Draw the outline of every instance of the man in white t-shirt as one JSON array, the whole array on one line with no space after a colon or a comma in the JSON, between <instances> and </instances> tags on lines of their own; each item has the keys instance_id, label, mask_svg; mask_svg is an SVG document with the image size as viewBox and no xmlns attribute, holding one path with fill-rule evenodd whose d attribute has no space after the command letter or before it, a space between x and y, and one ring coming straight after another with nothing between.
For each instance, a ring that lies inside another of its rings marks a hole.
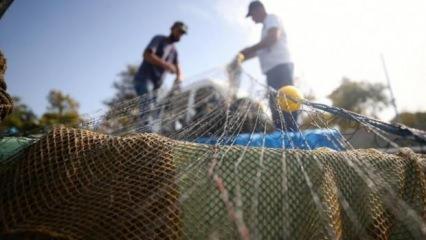
<instances>
[{"instance_id":1,"label":"man in white t-shirt","mask_svg":"<svg viewBox=\"0 0 426 240\"><path fill-rule=\"evenodd\" d=\"M243 61L257 56L259 59L262 71L267 77L267 85L276 90L287 85L293 85L293 70L294 66L290 57L287 42L287 37L280 19L275 15L267 13L263 4L259 1L252 1L249 6L247 17L251 17L255 23L262 23L263 25L261 41L253 46L245 48L239 52L244 56ZM269 94L270 96L269 102L275 127L281 129L289 131L297 131L297 112L289 113L283 112L282 114L276 103L276 94Z\"/></svg>"}]
</instances>

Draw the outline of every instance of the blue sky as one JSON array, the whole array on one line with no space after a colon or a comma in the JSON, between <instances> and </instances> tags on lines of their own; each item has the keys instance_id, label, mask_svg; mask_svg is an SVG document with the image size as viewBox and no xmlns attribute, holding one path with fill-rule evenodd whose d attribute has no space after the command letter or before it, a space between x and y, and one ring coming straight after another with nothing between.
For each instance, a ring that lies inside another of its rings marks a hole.
<instances>
[{"instance_id":1,"label":"blue sky","mask_svg":"<svg viewBox=\"0 0 426 240\"><path fill-rule=\"evenodd\" d=\"M82 0L64 1L15 1L0 22L0 45L8 59L8 69L6 77L10 93L21 97L35 112L40 113L45 110L47 102L46 97L49 90L55 88L69 94L80 102L81 112L89 113L103 107L101 102L113 95L112 83L120 71L124 70L127 64L140 64L142 50L154 34L168 34L171 24L176 20L183 20L189 24L189 34L177 45L180 55L180 59L186 76L190 76L229 61L243 45L245 35L235 33L235 29L218 18L213 10L209 12L209 1L193 1L181 3L167 0L151 1L128 0L119 2L112 0L86 1ZM191 14L186 13L186 3L198 9L207 9L206 16L193 10ZM239 13L243 18L244 12Z\"/></svg>"},{"instance_id":2,"label":"blue sky","mask_svg":"<svg viewBox=\"0 0 426 240\"><path fill-rule=\"evenodd\" d=\"M80 101L80 112L89 114L104 107L101 102L113 95L112 83L127 64L140 64L142 50L154 34L168 34L170 25L176 20L184 20L189 26L189 34L177 45L185 76L189 77L228 62L240 49L259 40L260 28L244 17L249 0L155 0L125 0L121 1L105 0L72 0L40 0L36 1L15 1L0 21L0 47L8 58L8 70L6 76L10 94L20 96L38 115L46 110L46 96L50 89L59 89ZM424 0L391 1L379 0L349 0L345 1L329 0L319 1L309 0L264 0L268 10L281 16L289 36L292 54L295 61L297 84L305 92L312 91L321 99L337 87L343 75L358 80L385 82L379 56L381 52L385 55L398 105L403 110L426 111L426 102L423 97L426 86L426 19L426 5ZM259 78L263 78L256 60L244 65L246 70Z\"/></svg>"}]
</instances>

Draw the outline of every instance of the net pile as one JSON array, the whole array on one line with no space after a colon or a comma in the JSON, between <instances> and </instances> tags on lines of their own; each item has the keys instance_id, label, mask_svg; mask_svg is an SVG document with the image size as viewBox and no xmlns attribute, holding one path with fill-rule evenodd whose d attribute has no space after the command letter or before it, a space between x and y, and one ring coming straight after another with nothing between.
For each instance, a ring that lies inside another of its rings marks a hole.
<instances>
[{"instance_id":1,"label":"net pile","mask_svg":"<svg viewBox=\"0 0 426 240\"><path fill-rule=\"evenodd\" d=\"M134 134L116 137L79 129L56 128L20 154L0 166L0 229L1 239L15 239L11 236L43 236L47 239L390 239L425 239L426 198L425 157L403 148L399 154L387 154L374 150L352 150L337 152L328 149L308 150L291 150L211 145L206 145L174 140L155 134Z\"/></svg>"},{"instance_id":2,"label":"net pile","mask_svg":"<svg viewBox=\"0 0 426 240\"><path fill-rule=\"evenodd\" d=\"M19 145L22 139L12 137L8 143L20 151L5 160L0 158L0 240L93 239L426 239L426 157L401 146L409 146L418 139L398 136L364 117L352 117L342 121L317 105L305 104L299 111L301 118L286 118L277 104L267 104L276 97L276 92L234 66L225 70L221 67L196 78L203 80L172 91L164 97L157 91L111 104L107 111L88 119L77 129L63 127L54 129L41 137ZM7 64L0 54L0 120L12 111L12 103L2 79ZM298 121L299 129L293 132L282 131L271 120L271 110L279 110L281 127ZM376 149L355 149L359 143L369 146L376 141ZM356 131L348 134L342 133L339 128L348 126ZM426 152L424 141L417 146L420 151ZM366 131L375 138L367 139ZM359 130L365 131L356 140Z\"/></svg>"}]
</instances>

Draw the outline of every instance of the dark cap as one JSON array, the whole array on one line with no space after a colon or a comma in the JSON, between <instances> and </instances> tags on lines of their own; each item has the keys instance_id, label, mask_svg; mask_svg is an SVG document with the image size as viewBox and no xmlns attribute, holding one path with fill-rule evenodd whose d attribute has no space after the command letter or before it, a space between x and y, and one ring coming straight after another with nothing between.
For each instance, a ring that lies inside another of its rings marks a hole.
<instances>
[{"instance_id":1,"label":"dark cap","mask_svg":"<svg viewBox=\"0 0 426 240\"><path fill-rule=\"evenodd\" d=\"M264 8L264 5L259 1L253 1L249 4L248 11L248 12L246 16L247 17L251 16L254 10L260 7Z\"/></svg>"},{"instance_id":2,"label":"dark cap","mask_svg":"<svg viewBox=\"0 0 426 240\"><path fill-rule=\"evenodd\" d=\"M176 21L172 26L171 28L174 29L172 28L177 28L183 32L185 34L187 34L188 28L188 26L182 22L180 21Z\"/></svg>"}]
</instances>

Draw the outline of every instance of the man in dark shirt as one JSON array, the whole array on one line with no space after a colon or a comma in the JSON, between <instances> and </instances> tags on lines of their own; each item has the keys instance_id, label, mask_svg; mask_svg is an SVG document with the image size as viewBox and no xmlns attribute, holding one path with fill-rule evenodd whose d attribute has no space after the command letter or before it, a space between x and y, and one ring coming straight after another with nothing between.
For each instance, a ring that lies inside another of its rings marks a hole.
<instances>
[{"instance_id":1,"label":"man in dark shirt","mask_svg":"<svg viewBox=\"0 0 426 240\"><path fill-rule=\"evenodd\" d=\"M151 105L156 102L156 90L162 86L166 71L177 76L173 85L177 87L182 79L181 70L179 64L177 51L174 44L179 41L183 34L187 34L188 27L183 22L177 21L171 26L171 32L169 36L159 35L154 36L144 51L143 56L143 61L136 74L134 80L134 85L137 95L142 96L140 103L140 120L146 131L150 128L149 123ZM153 89L152 94L148 94L148 84L150 81L153 85Z\"/></svg>"},{"instance_id":2,"label":"man in dark shirt","mask_svg":"<svg viewBox=\"0 0 426 240\"><path fill-rule=\"evenodd\" d=\"M174 44L179 41L182 35L187 33L188 27L183 22L177 21L171 26L171 32L169 36L157 35L153 37L143 53L143 61L139 68L137 73L135 76L134 81L136 93L140 96L148 93L148 82L152 82L154 91L161 87L165 76L165 71L176 75L175 85L181 81L181 70L179 64L177 51Z\"/></svg>"}]
</instances>

